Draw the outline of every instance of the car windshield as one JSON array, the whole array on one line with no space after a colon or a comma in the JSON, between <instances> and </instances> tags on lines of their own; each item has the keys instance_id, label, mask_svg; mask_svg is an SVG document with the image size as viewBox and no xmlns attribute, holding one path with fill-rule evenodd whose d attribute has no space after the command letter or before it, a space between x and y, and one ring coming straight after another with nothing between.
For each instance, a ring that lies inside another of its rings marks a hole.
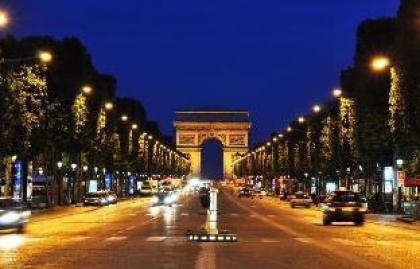
<instances>
[{"instance_id":1,"label":"car windshield","mask_svg":"<svg viewBox=\"0 0 420 269\"><path fill-rule=\"evenodd\" d=\"M359 202L361 201L360 197L357 193L351 192L338 192L333 194L332 195L331 200L334 202Z\"/></svg>"},{"instance_id":2,"label":"car windshield","mask_svg":"<svg viewBox=\"0 0 420 269\"><path fill-rule=\"evenodd\" d=\"M103 194L95 193L88 193L87 195L86 193L86 198L95 198L103 196L101 195Z\"/></svg>"},{"instance_id":3,"label":"car windshield","mask_svg":"<svg viewBox=\"0 0 420 269\"><path fill-rule=\"evenodd\" d=\"M21 205L21 203L13 199L0 199L0 209L5 209L15 207L17 207Z\"/></svg>"}]
</instances>

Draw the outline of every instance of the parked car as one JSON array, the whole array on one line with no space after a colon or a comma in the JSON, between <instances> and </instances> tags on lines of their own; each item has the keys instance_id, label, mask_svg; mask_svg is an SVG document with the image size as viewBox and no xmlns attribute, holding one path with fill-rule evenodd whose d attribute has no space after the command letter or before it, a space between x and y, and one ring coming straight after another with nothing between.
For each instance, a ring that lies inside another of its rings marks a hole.
<instances>
[{"instance_id":1,"label":"parked car","mask_svg":"<svg viewBox=\"0 0 420 269\"><path fill-rule=\"evenodd\" d=\"M27 204L24 204L19 201L15 200L11 198L0 198L0 230L11 229L16 229L18 233L23 233L25 230L25 226L31 214L31 212Z\"/></svg>"},{"instance_id":2,"label":"parked car","mask_svg":"<svg viewBox=\"0 0 420 269\"><path fill-rule=\"evenodd\" d=\"M347 221L351 221L358 225L362 225L364 222L367 209L365 205L367 201L357 193L352 191L332 191L327 197L322 207L323 215L323 225L328 225L332 222Z\"/></svg>"},{"instance_id":3,"label":"parked car","mask_svg":"<svg viewBox=\"0 0 420 269\"><path fill-rule=\"evenodd\" d=\"M308 208L311 206L312 200L309 195L306 194L300 191L299 191L290 196L290 204L291 208L300 207L304 207Z\"/></svg>"},{"instance_id":4,"label":"parked car","mask_svg":"<svg viewBox=\"0 0 420 269\"><path fill-rule=\"evenodd\" d=\"M108 196L106 193L102 192L96 192L92 193L88 193L84 196L83 201L83 205L86 206L105 206L110 204L109 200L108 199L107 200Z\"/></svg>"},{"instance_id":5,"label":"parked car","mask_svg":"<svg viewBox=\"0 0 420 269\"><path fill-rule=\"evenodd\" d=\"M251 198L257 198L262 199L265 195L266 197L266 191L259 189L255 189L257 190L253 190L253 192Z\"/></svg>"},{"instance_id":6,"label":"parked car","mask_svg":"<svg viewBox=\"0 0 420 269\"><path fill-rule=\"evenodd\" d=\"M151 184L147 182L143 183L140 190L140 194L143 195L151 195L153 194L153 190Z\"/></svg>"},{"instance_id":7,"label":"parked car","mask_svg":"<svg viewBox=\"0 0 420 269\"><path fill-rule=\"evenodd\" d=\"M239 194L238 197L240 198L244 197L248 197L248 198L253 196L253 194L254 190L250 187L244 187L239 190Z\"/></svg>"},{"instance_id":8,"label":"parked car","mask_svg":"<svg viewBox=\"0 0 420 269\"><path fill-rule=\"evenodd\" d=\"M106 198L110 204L117 204L118 200L118 198L116 194L112 191L105 191L104 193L106 196Z\"/></svg>"}]
</instances>

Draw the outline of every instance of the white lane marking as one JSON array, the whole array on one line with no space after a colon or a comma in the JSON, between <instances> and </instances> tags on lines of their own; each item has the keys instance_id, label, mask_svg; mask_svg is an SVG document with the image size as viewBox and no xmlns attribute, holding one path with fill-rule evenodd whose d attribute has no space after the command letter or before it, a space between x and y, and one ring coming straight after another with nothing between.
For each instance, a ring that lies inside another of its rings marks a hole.
<instances>
[{"instance_id":1,"label":"white lane marking","mask_svg":"<svg viewBox=\"0 0 420 269\"><path fill-rule=\"evenodd\" d=\"M311 244L328 251L357 265L361 268L376 268L377 264L365 258L343 250L339 249L332 245L326 242L311 240L310 241ZM299 232L292 228L277 222L272 219L266 217L262 214L258 213L257 211L246 206L242 204L232 197L228 195L226 195L227 198L238 207L245 210L251 214L250 216L255 215L259 220L268 224L294 237L301 238L305 238L304 233Z\"/></svg>"},{"instance_id":2,"label":"white lane marking","mask_svg":"<svg viewBox=\"0 0 420 269\"><path fill-rule=\"evenodd\" d=\"M126 231L130 231L135 229L137 227L134 225L132 226L131 226L125 229Z\"/></svg>"},{"instance_id":3,"label":"white lane marking","mask_svg":"<svg viewBox=\"0 0 420 269\"><path fill-rule=\"evenodd\" d=\"M238 217L241 215L238 213L231 213L230 216L233 217Z\"/></svg>"},{"instance_id":4,"label":"white lane marking","mask_svg":"<svg viewBox=\"0 0 420 269\"><path fill-rule=\"evenodd\" d=\"M276 215L272 214L266 216L271 218L278 217Z\"/></svg>"},{"instance_id":5,"label":"white lane marking","mask_svg":"<svg viewBox=\"0 0 420 269\"><path fill-rule=\"evenodd\" d=\"M110 237L104 240L106 242L113 242L126 240L128 238L125 236L114 236Z\"/></svg>"},{"instance_id":6,"label":"white lane marking","mask_svg":"<svg viewBox=\"0 0 420 269\"><path fill-rule=\"evenodd\" d=\"M186 238L185 237L181 237L177 236L175 237L167 237L165 241L166 242L170 242L174 243L185 242L186 240Z\"/></svg>"},{"instance_id":7,"label":"white lane marking","mask_svg":"<svg viewBox=\"0 0 420 269\"><path fill-rule=\"evenodd\" d=\"M131 216L136 216L138 214L134 213L131 213L127 215Z\"/></svg>"},{"instance_id":8,"label":"white lane marking","mask_svg":"<svg viewBox=\"0 0 420 269\"><path fill-rule=\"evenodd\" d=\"M78 236L68 239L68 241L73 242L79 242L87 240L91 238L92 237L86 236Z\"/></svg>"},{"instance_id":9,"label":"white lane marking","mask_svg":"<svg viewBox=\"0 0 420 269\"><path fill-rule=\"evenodd\" d=\"M296 241L300 241L299 242L308 244L311 243L311 240L307 238L295 238Z\"/></svg>"},{"instance_id":10,"label":"white lane marking","mask_svg":"<svg viewBox=\"0 0 420 269\"><path fill-rule=\"evenodd\" d=\"M181 212L181 216L189 216L189 213L184 213L186 212L182 213Z\"/></svg>"},{"instance_id":11,"label":"white lane marking","mask_svg":"<svg viewBox=\"0 0 420 269\"><path fill-rule=\"evenodd\" d=\"M260 240L262 243L277 243L281 241L278 240L266 238L264 238Z\"/></svg>"},{"instance_id":12,"label":"white lane marking","mask_svg":"<svg viewBox=\"0 0 420 269\"><path fill-rule=\"evenodd\" d=\"M335 242L339 243L343 245L350 246L354 246L358 245L354 242L350 240L342 238L332 238L331 240Z\"/></svg>"},{"instance_id":13,"label":"white lane marking","mask_svg":"<svg viewBox=\"0 0 420 269\"><path fill-rule=\"evenodd\" d=\"M167 238L164 236L149 236L151 237L147 237L145 241L150 242L161 242L165 240Z\"/></svg>"}]
</instances>

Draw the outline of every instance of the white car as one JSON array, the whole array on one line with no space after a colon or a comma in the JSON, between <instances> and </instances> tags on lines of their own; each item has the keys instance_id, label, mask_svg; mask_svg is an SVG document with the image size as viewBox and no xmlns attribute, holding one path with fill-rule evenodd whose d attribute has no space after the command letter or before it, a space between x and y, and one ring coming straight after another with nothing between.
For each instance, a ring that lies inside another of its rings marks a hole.
<instances>
[{"instance_id":1,"label":"white car","mask_svg":"<svg viewBox=\"0 0 420 269\"><path fill-rule=\"evenodd\" d=\"M265 195L266 197L266 191L259 189L255 189L257 190L254 190L252 194L253 196L253 197L262 199Z\"/></svg>"},{"instance_id":2,"label":"white car","mask_svg":"<svg viewBox=\"0 0 420 269\"><path fill-rule=\"evenodd\" d=\"M306 194L300 191L290 196L290 204L291 208L300 207L304 207L308 208L311 207L312 200L309 195Z\"/></svg>"}]
</instances>

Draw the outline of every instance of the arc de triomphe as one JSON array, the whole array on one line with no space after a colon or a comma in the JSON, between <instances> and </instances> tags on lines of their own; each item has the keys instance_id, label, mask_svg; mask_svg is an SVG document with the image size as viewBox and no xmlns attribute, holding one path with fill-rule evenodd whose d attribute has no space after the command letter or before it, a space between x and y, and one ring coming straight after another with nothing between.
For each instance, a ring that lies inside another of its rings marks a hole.
<instances>
[{"instance_id":1,"label":"arc de triomphe","mask_svg":"<svg viewBox=\"0 0 420 269\"><path fill-rule=\"evenodd\" d=\"M191 177L201 177L201 160L202 144L209 139L217 139L223 144L223 174L225 179L233 178L233 162L236 154L243 154L248 151L249 131L251 127L251 123L249 117L249 112L245 111L213 110L182 110L176 112L174 126L176 130L176 142L177 150L189 156L191 161Z\"/></svg>"}]
</instances>

